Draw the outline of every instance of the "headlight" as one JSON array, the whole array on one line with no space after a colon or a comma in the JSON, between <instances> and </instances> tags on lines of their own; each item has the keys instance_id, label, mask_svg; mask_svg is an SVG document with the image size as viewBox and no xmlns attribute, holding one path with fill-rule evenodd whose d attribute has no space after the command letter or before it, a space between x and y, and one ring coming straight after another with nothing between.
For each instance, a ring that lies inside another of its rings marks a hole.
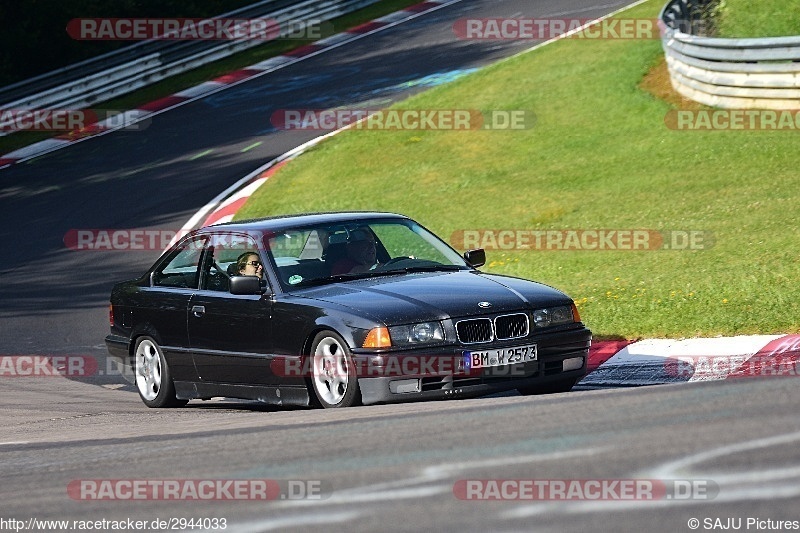
<instances>
[{"instance_id":1,"label":"headlight","mask_svg":"<svg viewBox=\"0 0 800 533\"><path fill-rule=\"evenodd\" d=\"M425 322L409 325L390 327L389 329L390 337L395 345L408 345L425 344L439 342L444 339L443 329L439 322Z\"/></svg>"},{"instance_id":2,"label":"headlight","mask_svg":"<svg viewBox=\"0 0 800 533\"><path fill-rule=\"evenodd\" d=\"M558 307L535 310L533 314L534 323L536 327L545 327L563 324L567 323L571 323L575 321L573 314L572 306L562 306Z\"/></svg>"}]
</instances>

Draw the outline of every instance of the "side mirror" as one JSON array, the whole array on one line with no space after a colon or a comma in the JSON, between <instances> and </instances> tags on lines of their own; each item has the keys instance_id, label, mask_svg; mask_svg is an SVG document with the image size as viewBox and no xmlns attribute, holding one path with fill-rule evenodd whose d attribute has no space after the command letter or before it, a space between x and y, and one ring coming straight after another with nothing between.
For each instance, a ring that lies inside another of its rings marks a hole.
<instances>
[{"instance_id":1,"label":"side mirror","mask_svg":"<svg viewBox=\"0 0 800 533\"><path fill-rule=\"evenodd\" d=\"M264 281L262 287L262 280L256 276L232 276L230 279L230 293L237 295L259 295L265 292L269 292L266 286L266 281Z\"/></svg>"},{"instance_id":2,"label":"side mirror","mask_svg":"<svg viewBox=\"0 0 800 533\"><path fill-rule=\"evenodd\" d=\"M473 249L465 252L463 256L466 262L472 267L477 268L484 265L486 261L486 255L484 249Z\"/></svg>"}]
</instances>

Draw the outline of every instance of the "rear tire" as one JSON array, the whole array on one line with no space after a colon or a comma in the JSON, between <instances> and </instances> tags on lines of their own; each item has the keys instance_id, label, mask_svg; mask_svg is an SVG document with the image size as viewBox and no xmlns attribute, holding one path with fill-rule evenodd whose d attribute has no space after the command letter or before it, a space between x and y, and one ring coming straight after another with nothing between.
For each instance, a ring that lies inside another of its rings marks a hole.
<instances>
[{"instance_id":1,"label":"rear tire","mask_svg":"<svg viewBox=\"0 0 800 533\"><path fill-rule=\"evenodd\" d=\"M345 341L337 334L331 331L323 331L316 335L313 341L310 355L312 366L310 382L312 395L323 408L338 408L354 406L361 404L361 397L358 384L357 373L349 350Z\"/></svg>"},{"instance_id":2,"label":"rear tire","mask_svg":"<svg viewBox=\"0 0 800 533\"><path fill-rule=\"evenodd\" d=\"M519 393L525 396L532 395L553 394L558 393L569 392L579 380L581 378L568 378L539 385L535 385L527 387L518 388Z\"/></svg>"},{"instance_id":3,"label":"rear tire","mask_svg":"<svg viewBox=\"0 0 800 533\"><path fill-rule=\"evenodd\" d=\"M167 363L160 346L152 337L142 336L137 339L134 352L134 371L135 383L141 399L150 408L176 407L184 406L189 401L176 399L175 389Z\"/></svg>"}]
</instances>

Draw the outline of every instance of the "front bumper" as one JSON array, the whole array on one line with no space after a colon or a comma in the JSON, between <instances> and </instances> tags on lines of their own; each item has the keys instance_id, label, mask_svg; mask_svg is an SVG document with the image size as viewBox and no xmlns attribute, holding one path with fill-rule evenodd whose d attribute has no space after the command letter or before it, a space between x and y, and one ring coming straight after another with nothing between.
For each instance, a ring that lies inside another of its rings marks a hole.
<instances>
[{"instance_id":1,"label":"front bumper","mask_svg":"<svg viewBox=\"0 0 800 533\"><path fill-rule=\"evenodd\" d=\"M401 375L391 372L381 376L380 369L372 368L368 376L359 375L358 381L364 405L431 399L445 399L480 396L520 388L533 388L557 382L580 379L586 374L588 355L591 342L591 331L584 327L579 328L541 334L501 344L492 344L484 348L499 348L527 344L537 344L538 357L536 361L470 371L461 371L451 365L452 372L435 373L425 372L416 375ZM426 351L424 355L457 361L461 359L464 351L475 347L451 347ZM563 371L563 360L582 357L582 366L573 370ZM370 354L354 354L356 366L363 369L369 362ZM402 352L394 357L421 357L419 353ZM399 365L395 368L405 368L409 365Z\"/></svg>"}]
</instances>

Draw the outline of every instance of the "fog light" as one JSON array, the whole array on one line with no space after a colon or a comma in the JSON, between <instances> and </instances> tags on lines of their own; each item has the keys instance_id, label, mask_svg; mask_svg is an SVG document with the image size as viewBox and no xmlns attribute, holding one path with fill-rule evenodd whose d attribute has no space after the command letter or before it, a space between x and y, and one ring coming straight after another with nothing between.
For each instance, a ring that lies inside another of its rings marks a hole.
<instances>
[{"instance_id":1,"label":"fog light","mask_svg":"<svg viewBox=\"0 0 800 533\"><path fill-rule=\"evenodd\" d=\"M420 392L421 388L419 379L408 379L404 380L398 380L389 382L389 387L391 392L400 394L405 393L409 393Z\"/></svg>"},{"instance_id":2,"label":"fog light","mask_svg":"<svg viewBox=\"0 0 800 533\"><path fill-rule=\"evenodd\" d=\"M581 369L583 367L584 357L574 357L563 360L563 370L564 372L568 371Z\"/></svg>"}]
</instances>

